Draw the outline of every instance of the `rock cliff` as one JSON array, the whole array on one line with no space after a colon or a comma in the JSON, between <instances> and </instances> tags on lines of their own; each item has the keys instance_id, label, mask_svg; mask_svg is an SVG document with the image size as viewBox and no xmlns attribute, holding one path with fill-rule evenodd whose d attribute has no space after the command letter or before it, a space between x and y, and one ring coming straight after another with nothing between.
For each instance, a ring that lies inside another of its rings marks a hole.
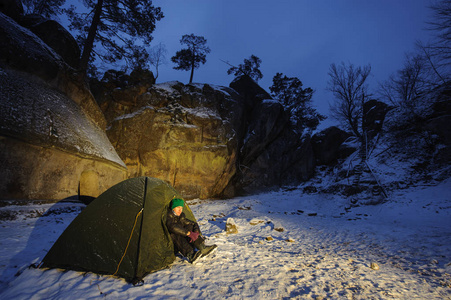
<instances>
[{"instance_id":1,"label":"rock cliff","mask_svg":"<svg viewBox=\"0 0 451 300\"><path fill-rule=\"evenodd\" d=\"M231 89L222 87L213 87L207 84L184 85L179 82L172 82L148 85L140 83L123 87L117 86L111 90L111 81L104 83L98 98L108 122L107 134L119 155L128 167L127 177L148 176L160 178L170 183L187 198L201 197L200 198L212 197L220 195L236 172L236 163L238 138L236 131L240 124L241 107L237 93Z\"/></svg>"},{"instance_id":2,"label":"rock cliff","mask_svg":"<svg viewBox=\"0 0 451 300\"><path fill-rule=\"evenodd\" d=\"M2 169L0 176L0 199L60 199L76 195L96 197L107 188L125 178L125 166L108 139L105 132L106 121L94 98L84 83L78 79L76 72L50 47L31 31L21 26L8 16L0 13L0 38L3 42L0 52L0 158Z\"/></svg>"},{"instance_id":3,"label":"rock cliff","mask_svg":"<svg viewBox=\"0 0 451 300\"><path fill-rule=\"evenodd\" d=\"M205 84L184 84L175 82L156 84L152 72L144 70L135 70L130 75L115 71L108 71L102 80L93 80L87 85L79 77L75 68L79 49L73 49L73 39L59 24L33 16L22 17L19 10L10 13L15 19L0 13L0 38L7 43L0 50L0 143L2 167L0 189L0 198L44 199L59 199L75 195L95 197L114 184L126 178L141 176L157 177L170 183L186 198L202 198L231 197L244 193L305 181L313 174L316 163L310 137L299 132L294 128L284 107L248 76L237 77L228 87ZM64 39L66 47L56 41Z\"/></svg>"},{"instance_id":4,"label":"rock cliff","mask_svg":"<svg viewBox=\"0 0 451 300\"><path fill-rule=\"evenodd\" d=\"M309 138L304 138L291 127L288 114L280 103L271 99L269 95L251 79L245 76L236 79L227 87L204 84L193 84L185 85L179 82L170 82L159 84L153 84L153 76L136 76L145 71L136 71L129 75L109 70L100 82L96 82L92 85L98 102L103 111L108 123L107 134L119 155L128 167L127 177L144 176L158 177L169 182L187 198L230 197L242 192L248 192L270 187L299 182L308 179L313 172L315 162ZM149 79L137 81L139 77Z\"/></svg>"}]
</instances>

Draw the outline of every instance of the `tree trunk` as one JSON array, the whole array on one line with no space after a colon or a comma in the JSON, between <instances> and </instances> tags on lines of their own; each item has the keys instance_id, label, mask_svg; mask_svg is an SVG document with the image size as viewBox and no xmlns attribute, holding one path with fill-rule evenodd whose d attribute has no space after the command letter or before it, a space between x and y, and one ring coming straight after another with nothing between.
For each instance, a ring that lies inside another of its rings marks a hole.
<instances>
[{"instance_id":1,"label":"tree trunk","mask_svg":"<svg viewBox=\"0 0 451 300\"><path fill-rule=\"evenodd\" d=\"M80 69L85 77L86 73L88 67L89 61L93 47L95 37L97 32L97 28L100 22L100 20L103 4L103 0L98 0L98 1L95 7L95 11L93 19L89 30L88 35L83 48L83 52L80 61Z\"/></svg>"},{"instance_id":2,"label":"tree trunk","mask_svg":"<svg viewBox=\"0 0 451 300\"><path fill-rule=\"evenodd\" d=\"M190 85L192 83L194 71L194 63L193 61L191 69L191 73L189 83Z\"/></svg>"}]
</instances>

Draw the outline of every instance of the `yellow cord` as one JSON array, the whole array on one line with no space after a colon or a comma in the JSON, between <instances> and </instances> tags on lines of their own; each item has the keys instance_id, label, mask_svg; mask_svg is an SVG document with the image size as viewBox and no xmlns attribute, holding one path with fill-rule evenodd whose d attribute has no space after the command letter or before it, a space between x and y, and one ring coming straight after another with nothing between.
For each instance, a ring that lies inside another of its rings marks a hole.
<instances>
[{"instance_id":1,"label":"yellow cord","mask_svg":"<svg viewBox=\"0 0 451 300\"><path fill-rule=\"evenodd\" d=\"M116 275L123 260L125 256L131 240L133 232L135 228L139 215L142 213L143 209L142 207L141 209L138 213L135 218L135 221L129 238L128 241L127 245L124 252L122 256L115 272L112 276L114 276Z\"/></svg>"}]
</instances>

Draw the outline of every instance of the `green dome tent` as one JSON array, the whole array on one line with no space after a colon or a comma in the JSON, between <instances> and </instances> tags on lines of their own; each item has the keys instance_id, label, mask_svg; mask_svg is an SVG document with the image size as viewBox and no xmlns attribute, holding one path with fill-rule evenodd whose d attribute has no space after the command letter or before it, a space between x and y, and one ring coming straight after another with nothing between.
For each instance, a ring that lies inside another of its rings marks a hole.
<instances>
[{"instance_id":1,"label":"green dome tent","mask_svg":"<svg viewBox=\"0 0 451 300\"><path fill-rule=\"evenodd\" d=\"M91 203L78 215L57 240L44 258L41 268L59 268L78 271L87 271L102 274L110 274L125 278L129 282L139 282L148 273L165 268L175 260L173 244L169 233L166 227L166 212L172 199L180 196L170 185L159 179L147 177L139 177L126 180L110 188ZM184 212L187 218L196 221L189 207L185 204Z\"/></svg>"}]
</instances>

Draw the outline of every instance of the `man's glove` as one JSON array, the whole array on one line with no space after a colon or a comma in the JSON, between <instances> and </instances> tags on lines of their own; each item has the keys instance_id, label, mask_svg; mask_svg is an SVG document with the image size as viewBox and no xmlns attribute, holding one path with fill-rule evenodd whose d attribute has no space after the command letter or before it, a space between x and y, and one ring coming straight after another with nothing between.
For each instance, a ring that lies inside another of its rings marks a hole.
<instances>
[{"instance_id":1,"label":"man's glove","mask_svg":"<svg viewBox=\"0 0 451 300\"><path fill-rule=\"evenodd\" d=\"M199 238L199 233L195 232L190 232L190 234L188 235L190 238L190 243L192 243L197 240L198 236Z\"/></svg>"}]
</instances>

